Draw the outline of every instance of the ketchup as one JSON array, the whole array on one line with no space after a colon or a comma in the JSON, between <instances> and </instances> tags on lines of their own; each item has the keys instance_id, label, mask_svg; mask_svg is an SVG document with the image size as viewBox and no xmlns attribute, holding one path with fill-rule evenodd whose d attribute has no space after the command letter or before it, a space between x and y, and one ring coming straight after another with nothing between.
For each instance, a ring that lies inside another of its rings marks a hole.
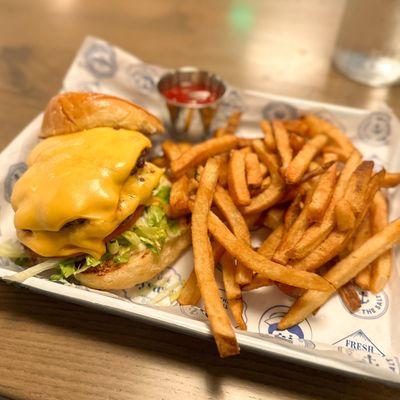
<instances>
[{"instance_id":1,"label":"ketchup","mask_svg":"<svg viewBox=\"0 0 400 400\"><path fill-rule=\"evenodd\" d=\"M213 91L208 87L204 85L200 84L183 83L180 85L178 85L166 90L163 92L164 96L168 99L179 103L190 104L205 104L215 102L219 97L217 93Z\"/></svg>"}]
</instances>

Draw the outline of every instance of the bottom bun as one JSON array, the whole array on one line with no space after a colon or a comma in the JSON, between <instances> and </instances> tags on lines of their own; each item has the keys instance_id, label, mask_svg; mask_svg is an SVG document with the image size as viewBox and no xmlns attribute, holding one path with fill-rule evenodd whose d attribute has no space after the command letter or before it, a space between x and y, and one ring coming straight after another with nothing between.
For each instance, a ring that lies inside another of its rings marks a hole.
<instances>
[{"instance_id":1,"label":"bottom bun","mask_svg":"<svg viewBox=\"0 0 400 400\"><path fill-rule=\"evenodd\" d=\"M105 263L99 267L97 267L93 270L76 275L75 277L81 284L95 289L114 290L131 288L135 285L151 279L173 263L190 244L191 240L190 229L187 228L181 235L168 241L159 255L157 255L147 249L133 255L130 259L128 263L118 265Z\"/></svg>"}]
</instances>

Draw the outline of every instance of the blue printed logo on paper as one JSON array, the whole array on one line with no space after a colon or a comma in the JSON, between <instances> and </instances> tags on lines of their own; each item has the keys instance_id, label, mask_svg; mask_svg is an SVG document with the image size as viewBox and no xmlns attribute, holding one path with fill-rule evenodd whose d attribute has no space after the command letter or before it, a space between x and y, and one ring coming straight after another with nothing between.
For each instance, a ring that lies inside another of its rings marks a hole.
<instances>
[{"instance_id":1,"label":"blue printed logo on paper","mask_svg":"<svg viewBox=\"0 0 400 400\"><path fill-rule=\"evenodd\" d=\"M84 58L84 65L95 77L100 78L109 78L113 76L117 70L117 64L115 50L109 45L105 43L101 42L94 42L86 49L83 56Z\"/></svg>"},{"instance_id":2,"label":"blue printed logo on paper","mask_svg":"<svg viewBox=\"0 0 400 400\"><path fill-rule=\"evenodd\" d=\"M333 343L334 346L340 347L344 347L352 350L363 351L372 354L377 355L384 356L384 354L368 337L361 329L360 329L347 336Z\"/></svg>"},{"instance_id":3,"label":"blue printed logo on paper","mask_svg":"<svg viewBox=\"0 0 400 400\"><path fill-rule=\"evenodd\" d=\"M263 314L260 319L258 328L260 334L267 334L290 342L297 341L298 339L302 340L306 343L312 339L312 331L310 323L306 320L294 326L284 330L279 330L278 325L283 316L286 314L290 307L282 305L278 305L270 308L266 310Z\"/></svg>"},{"instance_id":4,"label":"blue printed logo on paper","mask_svg":"<svg viewBox=\"0 0 400 400\"><path fill-rule=\"evenodd\" d=\"M381 317L385 314L388 309L389 305L389 299L386 293L382 290L380 293L376 294L356 288L360 298L361 302L361 306L355 313L351 313L343 303L342 301L341 301L344 308L355 317L363 319L377 319Z\"/></svg>"},{"instance_id":5,"label":"blue printed logo on paper","mask_svg":"<svg viewBox=\"0 0 400 400\"><path fill-rule=\"evenodd\" d=\"M274 101L269 103L263 108L262 113L263 118L269 120L288 120L295 119L299 117L299 113L296 107L288 103L282 102Z\"/></svg>"},{"instance_id":6,"label":"blue printed logo on paper","mask_svg":"<svg viewBox=\"0 0 400 400\"><path fill-rule=\"evenodd\" d=\"M140 64L138 66L137 64L130 67L128 72L131 78L132 83L135 89L144 94L148 94L155 90L156 83L151 74L151 72L148 67Z\"/></svg>"},{"instance_id":7,"label":"blue printed logo on paper","mask_svg":"<svg viewBox=\"0 0 400 400\"><path fill-rule=\"evenodd\" d=\"M10 203L11 196L13 189L14 186L16 182L23 174L27 169L27 164L23 162L18 162L20 163L13 164L9 167L8 172L6 178L4 182L4 192L5 200Z\"/></svg>"},{"instance_id":8,"label":"blue printed logo on paper","mask_svg":"<svg viewBox=\"0 0 400 400\"><path fill-rule=\"evenodd\" d=\"M382 146L387 144L391 132L391 128L390 124L391 116L388 114L381 112L373 112L366 116L360 124L358 128L358 134L359 138L369 144Z\"/></svg>"}]
</instances>

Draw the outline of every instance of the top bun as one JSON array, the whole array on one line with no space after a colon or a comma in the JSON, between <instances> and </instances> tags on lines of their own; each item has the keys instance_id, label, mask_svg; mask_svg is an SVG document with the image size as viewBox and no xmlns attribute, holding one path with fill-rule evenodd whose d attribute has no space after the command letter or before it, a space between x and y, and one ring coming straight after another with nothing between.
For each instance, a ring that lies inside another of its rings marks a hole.
<instances>
[{"instance_id":1,"label":"top bun","mask_svg":"<svg viewBox=\"0 0 400 400\"><path fill-rule=\"evenodd\" d=\"M66 92L53 97L48 104L45 111L43 119L40 137L45 138L53 136L77 132L98 127L103 127L120 128L130 130L135 130L145 134L152 134L165 132L161 122L154 116L141 107L129 101L109 95L97 93L71 92Z\"/></svg>"}]
</instances>

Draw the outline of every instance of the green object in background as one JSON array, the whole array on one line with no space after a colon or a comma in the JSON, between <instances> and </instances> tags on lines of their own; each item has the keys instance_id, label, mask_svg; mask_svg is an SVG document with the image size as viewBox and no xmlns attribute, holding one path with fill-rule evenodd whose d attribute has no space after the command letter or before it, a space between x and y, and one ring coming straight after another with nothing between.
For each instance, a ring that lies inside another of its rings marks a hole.
<instances>
[{"instance_id":1,"label":"green object in background","mask_svg":"<svg viewBox=\"0 0 400 400\"><path fill-rule=\"evenodd\" d=\"M250 31L252 27L254 22L253 11L251 7L245 2L235 2L231 8L229 12L229 20L232 27L237 31L242 32L246 32Z\"/></svg>"}]
</instances>

